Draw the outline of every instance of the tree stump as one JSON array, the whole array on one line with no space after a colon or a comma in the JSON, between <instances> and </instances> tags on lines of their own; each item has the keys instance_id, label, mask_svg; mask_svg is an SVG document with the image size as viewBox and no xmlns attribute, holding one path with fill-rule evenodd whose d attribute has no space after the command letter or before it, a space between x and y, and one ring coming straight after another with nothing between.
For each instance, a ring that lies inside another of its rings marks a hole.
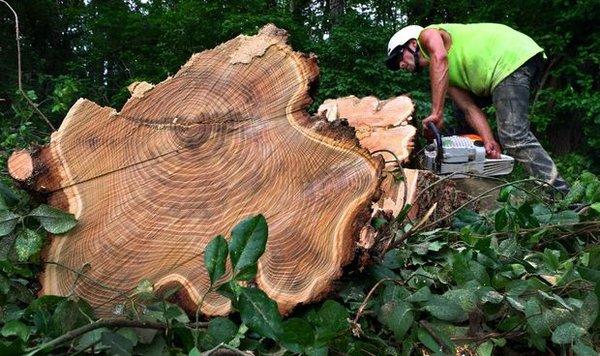
<instances>
[{"instance_id":1,"label":"tree stump","mask_svg":"<svg viewBox=\"0 0 600 356\"><path fill-rule=\"evenodd\" d=\"M76 102L47 147L29 152L17 152L10 158L9 171L14 178L36 191L48 194L49 204L73 213L79 224L67 234L53 237L43 256L47 264L41 278L42 294L68 295L72 292L90 302L99 315L108 315L142 279L148 279L160 290L179 285L184 308L193 313L208 289L209 279L203 264L203 251L208 242L218 234L226 235L236 223L247 216L262 213L269 224L269 238L265 253L259 261L256 284L276 301L284 314L296 305L318 299L326 293L354 254L356 237L371 216L371 202L377 198L383 163L358 145L352 129L333 126L323 120L313 120L305 113L318 72L315 56L294 52L286 43L288 33L268 24L255 37L240 36L215 48L195 55L173 76L155 86L144 84L131 86L132 96L120 112L83 99ZM201 306L201 312L208 315L227 314L231 307L227 299L215 293L209 293Z\"/></svg>"}]
</instances>

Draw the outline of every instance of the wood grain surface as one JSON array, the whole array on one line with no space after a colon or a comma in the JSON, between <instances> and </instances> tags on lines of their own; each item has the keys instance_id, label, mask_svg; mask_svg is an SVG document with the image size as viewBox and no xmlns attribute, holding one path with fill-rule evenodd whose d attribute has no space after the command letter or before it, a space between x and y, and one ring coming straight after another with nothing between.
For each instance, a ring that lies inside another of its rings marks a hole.
<instances>
[{"instance_id":1,"label":"wood grain surface","mask_svg":"<svg viewBox=\"0 0 600 356\"><path fill-rule=\"evenodd\" d=\"M79 224L67 234L53 237L45 252L46 268L41 280L43 294L67 295L73 292L89 301L100 315L111 314L142 279L149 279L160 290L175 286L181 286L180 299L187 310L193 312L206 292L209 280L203 264L203 251L207 243L218 234L229 236L232 227L243 218L260 213L268 219L269 235L266 252L260 260L256 282L286 313L296 305L320 298L330 289L332 280L340 276L342 267L352 259L358 233L370 217L371 202L378 193L383 163L361 148L350 129L334 128L325 121L311 120L304 109L311 103L310 93L319 74L315 56L294 52L287 43L287 32L267 24L256 36L239 36L215 48L195 55L172 77L156 85L132 86L133 95L120 112L82 99L73 106L48 146L31 154L33 162L31 176L24 179L35 190L48 193L50 204L74 213ZM200 310L207 315L227 314L231 307L226 298L211 292L204 300ZM20 167L12 167L11 172L24 172Z\"/></svg>"},{"instance_id":2,"label":"wood grain surface","mask_svg":"<svg viewBox=\"0 0 600 356\"><path fill-rule=\"evenodd\" d=\"M334 122L338 120L346 121L348 125L354 128L360 145L372 153L378 152L384 158L387 167L397 166L396 159L402 163L407 162L414 147L414 139L416 132L416 128L410 124L414 110L414 104L408 96L400 96L382 100L372 96L361 98L354 96L326 100L318 107L318 114L327 118L328 121Z\"/></svg>"}]
</instances>

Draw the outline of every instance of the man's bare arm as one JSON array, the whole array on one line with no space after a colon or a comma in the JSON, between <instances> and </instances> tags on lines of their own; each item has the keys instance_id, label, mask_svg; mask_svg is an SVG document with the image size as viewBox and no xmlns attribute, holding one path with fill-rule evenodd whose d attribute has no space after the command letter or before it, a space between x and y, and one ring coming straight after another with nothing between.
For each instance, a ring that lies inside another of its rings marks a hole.
<instances>
[{"instance_id":1,"label":"man's bare arm","mask_svg":"<svg viewBox=\"0 0 600 356\"><path fill-rule=\"evenodd\" d=\"M475 131L483 139L486 150L487 156L491 158L500 158L501 148L495 140L491 129L487 120L487 118L480 108L476 105L467 91L456 87L448 87L448 93L460 110L464 112L466 121Z\"/></svg>"},{"instance_id":2,"label":"man's bare arm","mask_svg":"<svg viewBox=\"0 0 600 356\"><path fill-rule=\"evenodd\" d=\"M439 30L435 29L425 29L419 37L420 41L430 55L430 65L429 63L432 102L432 111L430 116L423 121L425 129L428 122L432 122L440 128L443 124L443 111L445 98L448 87L448 66L447 51L445 47L444 42Z\"/></svg>"}]
</instances>

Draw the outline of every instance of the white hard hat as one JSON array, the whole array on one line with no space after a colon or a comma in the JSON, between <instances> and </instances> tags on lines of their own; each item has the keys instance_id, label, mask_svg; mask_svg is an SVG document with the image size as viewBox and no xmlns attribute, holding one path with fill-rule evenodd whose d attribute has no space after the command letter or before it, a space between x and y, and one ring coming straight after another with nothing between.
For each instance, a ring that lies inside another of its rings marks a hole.
<instances>
[{"instance_id":1,"label":"white hard hat","mask_svg":"<svg viewBox=\"0 0 600 356\"><path fill-rule=\"evenodd\" d=\"M423 27L416 25L410 25L401 29L394 34L389 41L387 50L388 58L386 61L387 68L394 70L398 69L397 58L400 53L402 46L412 39L417 39L420 33L423 29Z\"/></svg>"}]
</instances>

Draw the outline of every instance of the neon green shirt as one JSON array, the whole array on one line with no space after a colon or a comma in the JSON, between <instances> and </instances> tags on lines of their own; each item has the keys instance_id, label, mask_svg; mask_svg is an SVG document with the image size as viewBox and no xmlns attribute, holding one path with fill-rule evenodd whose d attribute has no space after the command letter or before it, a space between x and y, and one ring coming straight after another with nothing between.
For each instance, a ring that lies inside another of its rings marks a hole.
<instances>
[{"instance_id":1,"label":"neon green shirt","mask_svg":"<svg viewBox=\"0 0 600 356\"><path fill-rule=\"evenodd\" d=\"M452 42L448 54L449 85L467 90L479 96L490 96L494 88L504 79L536 54L543 52L542 48L526 35L504 25L491 23L479 23L475 24L437 24L426 27L444 30L451 35ZM422 55L429 60L429 54L419 41Z\"/></svg>"}]
</instances>

